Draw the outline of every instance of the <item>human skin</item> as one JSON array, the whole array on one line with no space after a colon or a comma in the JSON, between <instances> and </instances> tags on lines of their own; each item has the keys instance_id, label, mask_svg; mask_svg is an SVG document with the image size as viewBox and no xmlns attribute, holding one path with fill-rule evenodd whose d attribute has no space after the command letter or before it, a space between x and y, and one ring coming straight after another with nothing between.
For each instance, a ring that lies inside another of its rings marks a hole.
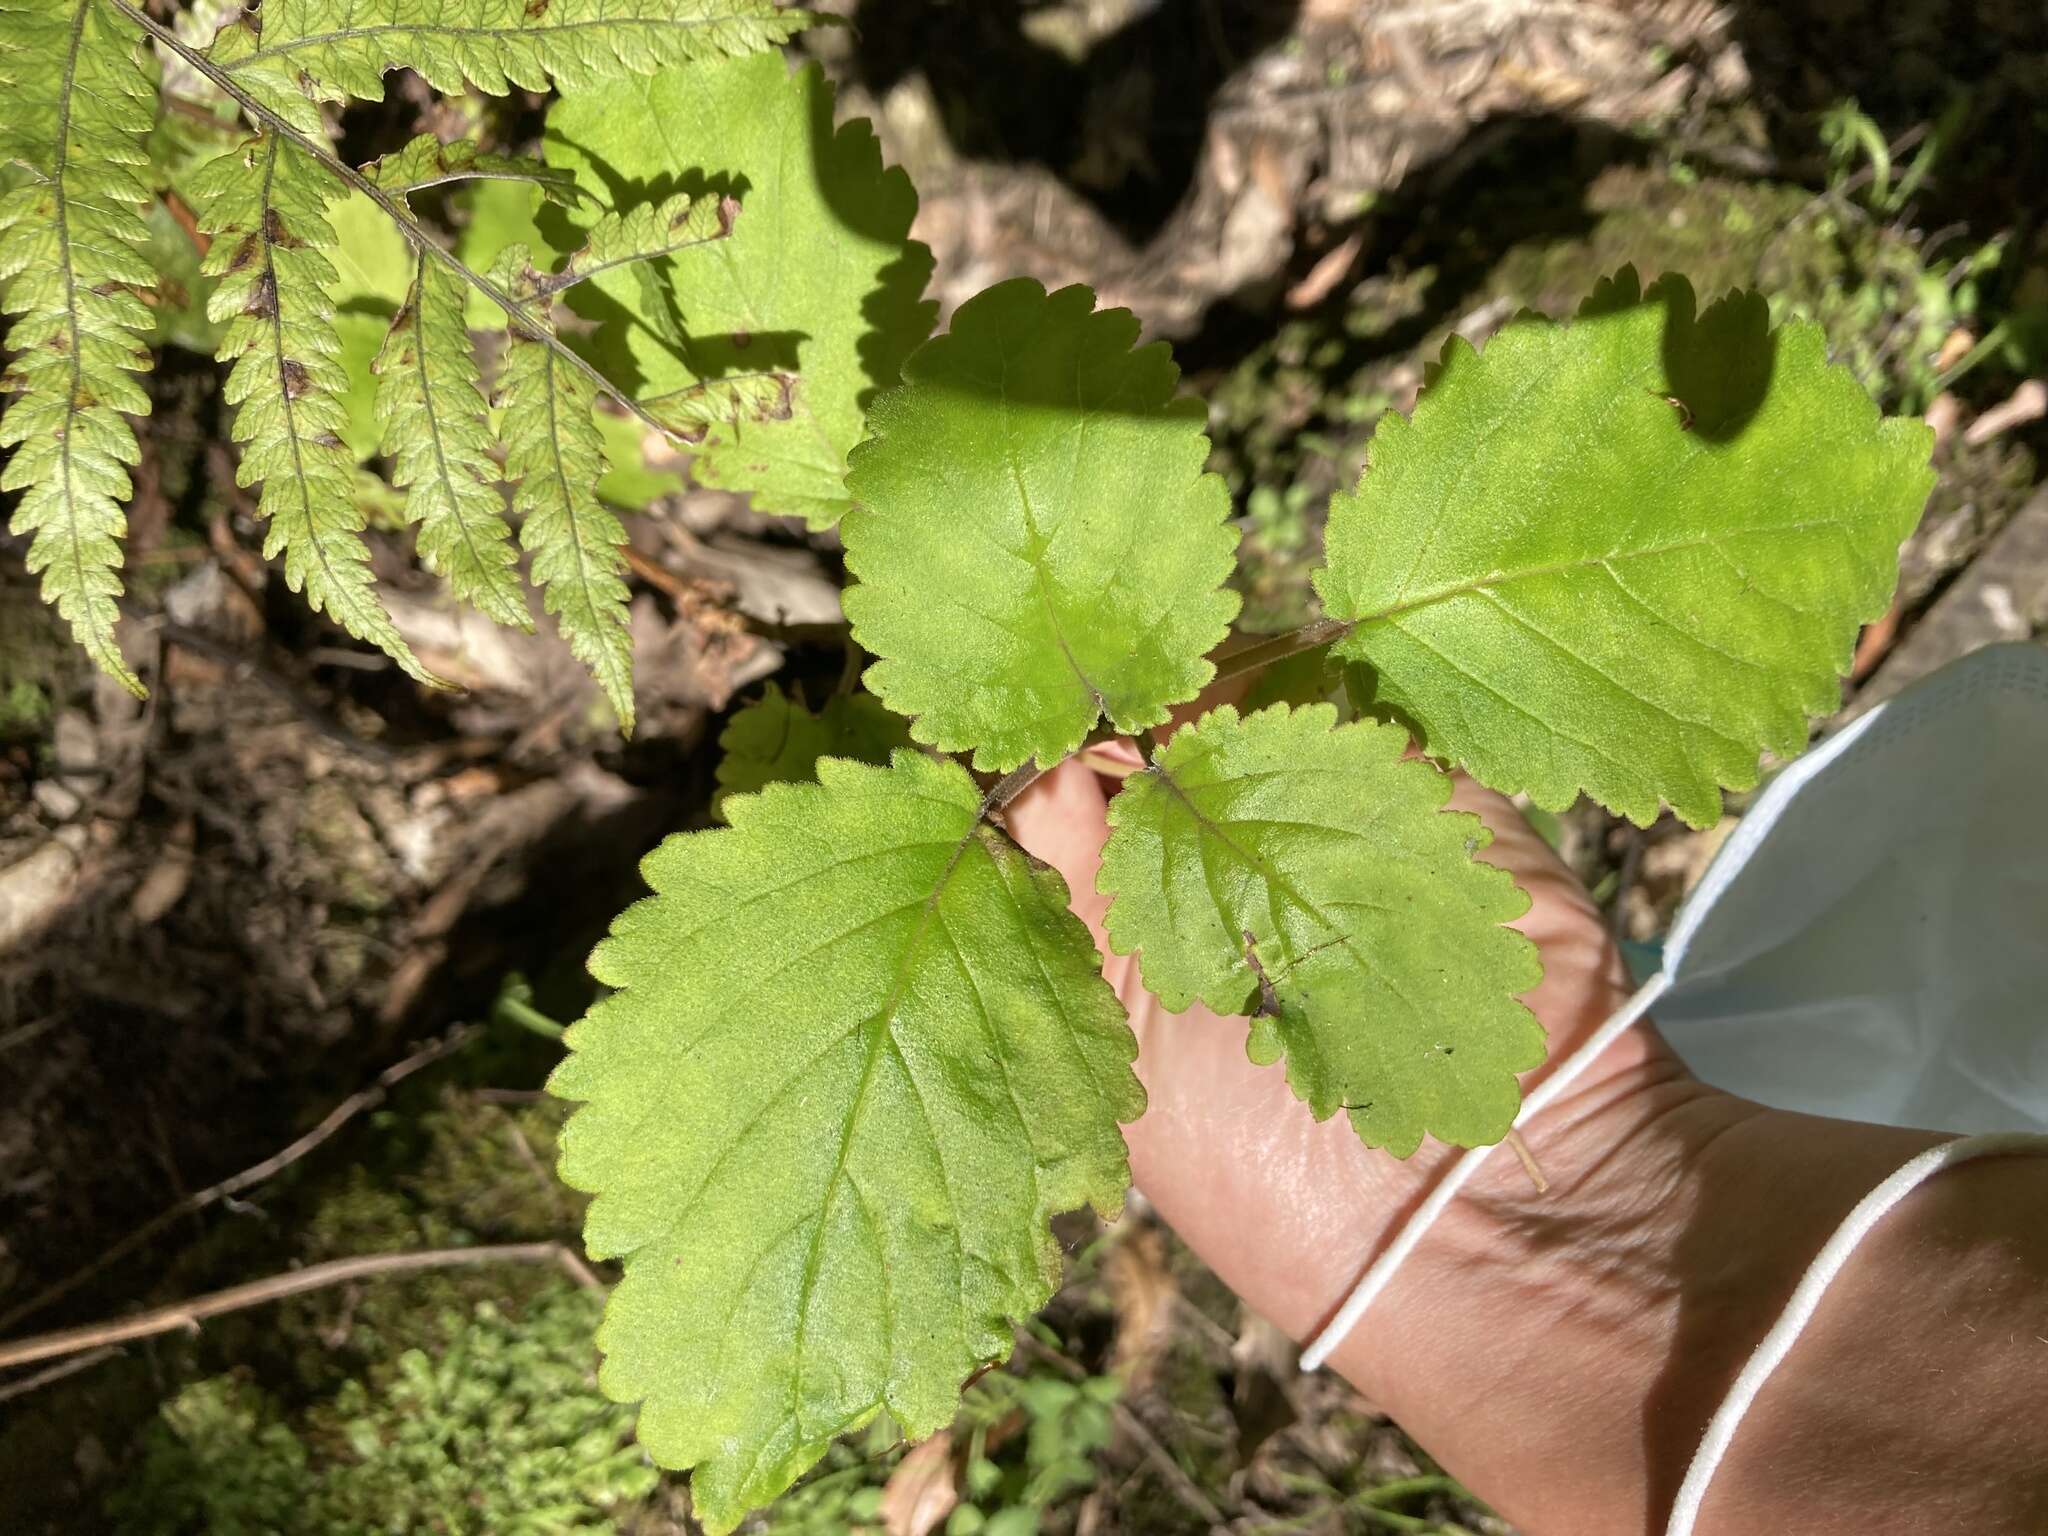
<instances>
[{"instance_id":1,"label":"human skin","mask_svg":"<svg viewBox=\"0 0 2048 1536\"><path fill-rule=\"evenodd\" d=\"M1611 1044L1578 1082L1523 1130L1551 1186L1540 1195L1512 1155L1497 1153L1422 1242L1330 1362L1526 1536L1657 1536L1707 1420L1825 1240L1860 1197L1940 1136L1770 1110L1699 1083L1646 1023ZM2006 1157L1960 1165L1921 1187L1867 1237L1745 1419L1703 1508L1696 1536L2041 1535L2048 1530L2048 1158ZM1319 1330L1456 1152L1431 1142L1406 1162L1364 1147L1341 1116L1317 1125L1275 1069L1249 1063L1243 1022L1198 1007L1173 1016L1143 989L1136 961L1108 950L1096 885L1109 785L1076 759L1045 775L1009 808L1008 825L1026 848L1061 871L1133 1021L1149 1108L1126 1130L1135 1182L1174 1230L1248 1303L1300 1341ZM1526 997L1559 1060L1615 1010L1630 990L1620 958L1586 892L1505 800L1460 778L1452 805L1482 816L1495 838L1480 856L1512 871L1532 902L1516 926L1540 947L1545 979Z\"/></svg>"}]
</instances>

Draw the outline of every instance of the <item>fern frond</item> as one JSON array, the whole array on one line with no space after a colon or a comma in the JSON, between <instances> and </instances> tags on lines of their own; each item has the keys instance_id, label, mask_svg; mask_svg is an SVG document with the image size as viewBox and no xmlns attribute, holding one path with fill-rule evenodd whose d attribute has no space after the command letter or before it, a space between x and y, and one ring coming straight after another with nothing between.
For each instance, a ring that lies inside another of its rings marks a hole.
<instances>
[{"instance_id":1,"label":"fern frond","mask_svg":"<svg viewBox=\"0 0 2048 1536\"><path fill-rule=\"evenodd\" d=\"M589 667L615 710L623 733L630 735L635 718L623 548L627 535L618 520L600 504L594 489L606 466L602 438L592 417L597 391L586 375L568 366L540 332L547 322L537 314L528 322L511 324L498 382L502 434L507 445L506 476L516 482L512 505L522 518L520 540L531 556L530 574L574 653ZM501 288L516 293L531 292L518 279L531 271L525 246L509 247L492 273ZM534 309L544 310L545 299L535 299Z\"/></svg>"},{"instance_id":2,"label":"fern frond","mask_svg":"<svg viewBox=\"0 0 2048 1536\"><path fill-rule=\"evenodd\" d=\"M155 274L141 251L150 235L139 210L151 196L137 168L147 164L142 142L153 125L153 90L133 32L94 0L0 4L1 67L9 86L0 157L26 167L29 179L0 198L0 279L6 280L4 310L18 316L6 339L16 355L5 376L12 399L0 421L0 445L14 450L0 478L0 489L21 491L10 530L31 536L27 566L95 663L139 697L147 692L122 658L114 637L130 466L140 458L136 437L121 413L147 414L150 398L130 375L150 368L151 312L138 295L155 287Z\"/></svg>"},{"instance_id":3,"label":"fern frond","mask_svg":"<svg viewBox=\"0 0 2048 1536\"><path fill-rule=\"evenodd\" d=\"M341 437L347 424L339 341L322 289L337 276L324 252L337 238L323 211L331 186L315 164L274 134L265 133L202 167L190 185L201 227L214 236L204 270L219 280L208 310L210 318L226 325L218 356L231 364L224 397L237 408L232 434L242 446L238 483L262 483L259 511L267 521L265 559L283 553L287 585L355 636L380 648L422 683L441 685L416 659L377 600L362 532L366 519L354 493L354 462Z\"/></svg>"},{"instance_id":4,"label":"fern frond","mask_svg":"<svg viewBox=\"0 0 2048 1536\"><path fill-rule=\"evenodd\" d=\"M531 631L533 625L518 582L511 530L503 517L478 368L464 323L466 285L443 266L415 252L415 278L406 303L394 319L377 363L376 410L396 485L407 488L406 517L419 524L418 549L423 562L460 597L500 623Z\"/></svg>"},{"instance_id":5,"label":"fern frond","mask_svg":"<svg viewBox=\"0 0 2048 1536\"><path fill-rule=\"evenodd\" d=\"M371 184L401 199L416 191L460 181L493 180L531 183L548 202L569 206L585 195L571 172L532 159L488 153L470 139L444 143L432 134L421 134L396 151L361 167L361 173Z\"/></svg>"},{"instance_id":6,"label":"fern frond","mask_svg":"<svg viewBox=\"0 0 2048 1536\"><path fill-rule=\"evenodd\" d=\"M544 91L551 82L567 88L630 74L645 74L698 59L757 52L782 43L809 23L810 16L771 0L340 0L271 0L217 37L213 59L302 130L318 129L318 103L382 99L384 73L408 67L444 94L471 89L502 96L515 86Z\"/></svg>"}]
</instances>

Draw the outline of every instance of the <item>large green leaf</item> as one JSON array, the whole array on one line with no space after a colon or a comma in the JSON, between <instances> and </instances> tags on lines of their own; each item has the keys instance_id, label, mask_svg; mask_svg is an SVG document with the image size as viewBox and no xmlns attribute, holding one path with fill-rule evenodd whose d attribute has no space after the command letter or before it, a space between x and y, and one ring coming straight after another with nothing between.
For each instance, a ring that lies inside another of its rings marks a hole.
<instances>
[{"instance_id":1,"label":"large green leaf","mask_svg":"<svg viewBox=\"0 0 2048 1536\"><path fill-rule=\"evenodd\" d=\"M1426 1133L1462 1146L1496 1142L1511 1125L1520 1098L1515 1075L1543 1060L1543 1030L1515 998L1541 979L1534 946L1504 925L1528 904L1507 873L1472 859L1489 838L1477 817L1444 811L1450 781L1424 761L1402 759L1406 733L1368 720L1333 729L1334 707L1280 705L1243 718L1226 706L1181 731L1113 798L1099 888L1114 898L1105 925L1118 952L1138 951L1144 983L1172 1010L1199 1000L1224 1013L1251 1013L1250 1055L1262 1064L1285 1056L1289 1081L1320 1119L1344 1108L1362 1139L1406 1157Z\"/></svg>"},{"instance_id":2,"label":"large green leaf","mask_svg":"<svg viewBox=\"0 0 2048 1536\"><path fill-rule=\"evenodd\" d=\"M1480 355L1454 339L1410 418L1383 417L1359 489L1334 499L1318 587L1330 616L1355 623L1338 652L1375 669L1377 702L1485 783L1560 809L1582 791L1641 823L1656 816L1660 798L1696 825L1719 815L1721 788L1755 784L1760 747L1787 754L1804 747L1808 717L1835 708L1859 624L1882 614L1894 588L1898 545L1915 524L1932 483L1929 429L1917 421L1884 418L1846 370L1828 367L1820 329L1799 323L1770 332L1762 298L1735 294L1695 316L1691 288L1669 277L1642 296L1626 271L1568 327L1529 317L1507 326Z\"/></svg>"},{"instance_id":3,"label":"large green leaf","mask_svg":"<svg viewBox=\"0 0 2048 1536\"><path fill-rule=\"evenodd\" d=\"M692 474L705 484L751 493L760 511L805 516L814 527L830 526L848 507L843 483L847 453L862 435L862 412L874 389L894 383L903 357L930 332L934 308L920 298L931 268L929 251L907 239L917 200L906 175L884 163L864 120L833 129L833 91L815 64L790 75L779 54L719 61L567 93L549 114L546 155L624 209L681 191L714 190L739 197L743 208L730 239L656 264L603 275L570 298L570 307L600 321L593 356L641 398L664 396L732 375L795 371L799 380L786 418L717 423L696 450Z\"/></svg>"},{"instance_id":4,"label":"large green leaf","mask_svg":"<svg viewBox=\"0 0 2048 1536\"><path fill-rule=\"evenodd\" d=\"M891 707L914 718L914 736L947 752L973 748L975 767L1006 771L1033 757L1046 764L1073 750L1102 718L1128 734L1165 721L1171 705L1194 697L1214 673L1203 654L1224 637L1239 600L1221 586L1233 567L1235 539L1224 482L1202 470L1209 448L1201 403L1173 397L1178 374L1163 343L1133 349L1139 325L1127 310L1093 311L1089 290L1074 286L1052 294L1024 278L989 289L959 308L948 333L921 348L905 367L905 384L877 400L847 483L860 504L843 525L848 567L859 579L844 601L857 640L879 658L866 681Z\"/></svg>"},{"instance_id":5,"label":"large green leaf","mask_svg":"<svg viewBox=\"0 0 2048 1536\"><path fill-rule=\"evenodd\" d=\"M655 894L624 912L592 959L593 974L616 991L573 1027L551 1091L582 1102L563 1136L562 1176L595 1194L584 1234L592 1255L625 1260L601 1334L606 1392L642 1402L639 1438L661 1465L694 1468L693 1510L711 1532L726 1532L818 1458L832 1438L886 1411L914 1438L950 1421L964 1377L1011 1350L1011 1323L1048 1299L1061 1268L1048 1217L1088 1202L1109 1213L1120 1207L1128 1169L1118 1125L1141 1112L1134 1041L1061 880L980 819L977 788L958 765L902 751L888 769L824 759L818 785L780 785L726 802L732 828L669 838L642 866Z\"/></svg>"}]
</instances>

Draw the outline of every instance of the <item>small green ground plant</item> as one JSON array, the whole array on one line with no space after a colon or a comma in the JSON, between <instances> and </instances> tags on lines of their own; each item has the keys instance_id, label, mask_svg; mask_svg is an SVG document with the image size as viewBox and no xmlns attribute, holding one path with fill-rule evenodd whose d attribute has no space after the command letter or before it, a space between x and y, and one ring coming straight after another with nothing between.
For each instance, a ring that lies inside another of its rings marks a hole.
<instances>
[{"instance_id":1,"label":"small green ground plant","mask_svg":"<svg viewBox=\"0 0 2048 1536\"><path fill-rule=\"evenodd\" d=\"M1541 976L1534 948L1507 926L1527 905L1473 817L1445 811L1452 769L1550 810L1586 795L1641 823L1668 807L1698 825L1835 705L1859 624L1882 614L1932 480L1926 427L1883 415L1805 323L1776 326L1755 293L1699 304L1684 279L1604 281L1568 324L1523 315L1479 350L1449 343L1410 414L1380 421L1362 479L1332 505L1313 624L1237 646L1231 501L1167 350L1084 290L1006 281L963 304L934 339L910 188L860 124L836 126L824 80L774 51L806 18L763 1L274 0L198 42L120 0L4 0L10 155L28 171L0 208L15 397L0 428L33 566L80 641L110 673L140 687L115 641L118 545L154 279L144 214L166 174L212 232L204 268L242 459L290 583L351 631L423 674L374 598L348 402L364 393L422 556L458 599L519 622L518 558L630 727L621 524L600 499L609 422L684 439L697 477L841 536L862 685L819 710L774 693L731 722L719 829L671 837L642 866L652 894L619 916L590 967L609 992L571 1031L551 1088L573 1102L560 1169L591 1201L587 1248L624 1266L600 1330L606 1394L639 1405L638 1439L661 1466L692 1469L694 1513L717 1533L782 1492L841 1436L887 1417L915 1438L952 1421L964 1380L1011 1353L1014 1325L1051 1295L1062 1258L1048 1219L1082 1204L1117 1213L1130 1179L1120 1127L1143 1112L1132 1031L1062 881L1010 839L1004 808L1040 772L1092 743L1160 728L1218 682L1289 663L1257 697L1202 710L1121 785L1101 870L1109 939L1164 1003L1245 1015L1250 1056L1283 1072L1307 1109L1394 1153L1501 1139L1544 1037L1520 998ZM336 157L324 108L378 95L400 65L442 90L556 87L538 161L426 141L366 167ZM393 229L410 257L383 333L352 377L337 218ZM149 156L162 65L234 138L181 170ZM412 209L432 185L478 177L525 200L442 232Z\"/></svg>"}]
</instances>

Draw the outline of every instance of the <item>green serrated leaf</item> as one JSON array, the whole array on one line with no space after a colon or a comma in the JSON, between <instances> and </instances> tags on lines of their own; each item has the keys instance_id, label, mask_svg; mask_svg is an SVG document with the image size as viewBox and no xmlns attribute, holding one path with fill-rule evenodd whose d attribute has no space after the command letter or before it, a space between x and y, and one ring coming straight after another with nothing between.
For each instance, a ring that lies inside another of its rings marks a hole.
<instances>
[{"instance_id":1,"label":"green serrated leaf","mask_svg":"<svg viewBox=\"0 0 2048 1536\"><path fill-rule=\"evenodd\" d=\"M1199 999L1221 1013L1251 1013L1250 1056L1262 1064L1284 1057L1289 1082L1320 1120L1343 1108L1364 1141L1407 1157L1426 1134L1457 1145L1489 1145L1507 1132L1520 1101L1516 1076L1543 1059L1543 1030L1516 998L1542 977L1534 946L1504 925L1529 904L1507 873L1472 858L1490 839L1478 817L1444 811L1450 780L1422 760L1403 760L1404 732L1369 720L1337 727L1333 705L1279 706L1245 717L1224 706L1179 732L1114 798L1098 888L1112 897L1105 928L1118 953L1138 952L1145 985L1175 1012Z\"/></svg>"},{"instance_id":2,"label":"green serrated leaf","mask_svg":"<svg viewBox=\"0 0 2048 1536\"><path fill-rule=\"evenodd\" d=\"M623 526L596 498L595 488L606 467L603 440L593 418L597 389L586 376L566 363L539 335L541 300L536 299L532 333L523 322L509 325L497 388L507 453L505 475L516 483L512 505L521 518L520 542L531 554L530 574L573 652L588 666L618 716L622 732L630 736L635 720ZM502 253L493 277L503 291L520 292L519 274L532 272L526 248L514 245Z\"/></svg>"},{"instance_id":3,"label":"green serrated leaf","mask_svg":"<svg viewBox=\"0 0 2048 1536\"><path fill-rule=\"evenodd\" d=\"M1846 370L1828 367L1820 329L1794 323L1770 332L1762 298L1735 294L1696 316L1690 286L1669 277L1642 295L1631 271L1600 291L1570 327L1525 317L1499 332L1481 356L1455 338L1410 418L1382 417L1359 489L1334 499L1318 587L1330 616L1355 622L1337 652L1374 668L1377 705L1413 725L1429 750L1466 766L1480 781L1560 810L1582 791L1642 824L1656 816L1660 799L1696 826L1719 816L1721 788L1754 785L1760 748L1787 755L1805 746L1808 717L1835 709L1859 625L1882 614L1895 586L1897 547L1917 521L1932 483L1929 428L1916 421L1884 418Z\"/></svg>"},{"instance_id":4,"label":"green serrated leaf","mask_svg":"<svg viewBox=\"0 0 2048 1536\"><path fill-rule=\"evenodd\" d=\"M394 69L410 68L443 94L459 94L467 88L502 96L516 86L529 90L574 89L624 75L643 75L690 62L770 50L809 24L809 15L771 0L267 0L260 12L220 31L211 53L215 62L302 132L320 131L318 103L383 99L383 75Z\"/></svg>"},{"instance_id":5,"label":"green serrated leaf","mask_svg":"<svg viewBox=\"0 0 2048 1536\"><path fill-rule=\"evenodd\" d=\"M958 309L948 333L921 348L905 366L905 383L877 401L847 482L859 505L843 524L848 568L859 578L844 599L857 641L879 658L865 679L893 710L914 717L913 736L946 752L973 748L975 767L1006 772L1031 757L1046 765L1073 750L1102 718L1129 734L1165 721L1171 705L1194 697L1214 673L1203 654L1224 637L1239 600L1221 585L1234 567L1229 495L1220 477L1202 472L1209 449L1201 403L1173 398L1178 374L1163 343L1133 349L1139 325L1127 310L1092 311L1092 294L1077 285L1050 295L1035 281L1020 278L985 291Z\"/></svg>"},{"instance_id":6,"label":"green serrated leaf","mask_svg":"<svg viewBox=\"0 0 2048 1536\"><path fill-rule=\"evenodd\" d=\"M404 516L419 525L418 549L423 562L461 598L500 623L530 631L533 626L518 578L511 529L505 519L478 368L462 318L468 285L442 264L417 255L413 289L390 328L377 364L376 410L386 451L393 457L393 483L408 490Z\"/></svg>"},{"instance_id":7,"label":"green serrated leaf","mask_svg":"<svg viewBox=\"0 0 2048 1536\"><path fill-rule=\"evenodd\" d=\"M914 1439L951 1421L963 1378L1011 1351L1013 1322L1048 1299L1061 1271L1049 1216L1088 1203L1113 1214L1129 1178L1119 1126L1142 1110L1133 1038L1059 877L980 820L977 788L960 766L904 751L885 769L825 758L818 785L780 785L726 802L732 828L669 838L642 866L655 894L624 912L592 959L593 975L618 990L572 1027L550 1090L582 1102L563 1134L562 1177L595 1194L584 1233L591 1254L625 1261L600 1337L606 1393L642 1403L638 1436L660 1465L692 1467L693 1513L716 1534L780 1492L838 1436L886 1412Z\"/></svg>"},{"instance_id":8,"label":"green serrated leaf","mask_svg":"<svg viewBox=\"0 0 2048 1536\"><path fill-rule=\"evenodd\" d=\"M142 64L134 31L95 0L0 6L0 65L9 76L8 107L0 126L0 158L25 168L26 179L0 194L0 274L6 313L18 316L7 333L9 402L0 418L0 444L13 450L0 477L0 489L21 492L8 527L15 535L30 535L27 567L95 664L140 698L147 692L122 657L115 638L129 468L139 460L138 441L122 414L147 414L149 396L130 375L152 366L145 339L155 322L141 296L155 287L156 275L143 252L151 237L140 210L151 201L143 142L153 125L153 80Z\"/></svg>"},{"instance_id":9,"label":"green serrated leaf","mask_svg":"<svg viewBox=\"0 0 2048 1536\"><path fill-rule=\"evenodd\" d=\"M735 712L718 739L723 754L714 774L720 791L714 800L714 812L722 816L724 799L733 794L756 792L771 783L812 779L820 757L846 758L879 766L886 765L895 749L910 746L906 722L865 693L834 695L816 715L771 682L760 699Z\"/></svg>"},{"instance_id":10,"label":"green serrated leaf","mask_svg":"<svg viewBox=\"0 0 2048 1536\"><path fill-rule=\"evenodd\" d=\"M531 186L546 202L572 207L584 195L573 174L553 168L538 160L486 152L470 139L444 143L433 134L420 134L400 149L360 168L369 182L403 200L416 191L459 182L488 181L511 182Z\"/></svg>"},{"instance_id":11,"label":"green serrated leaf","mask_svg":"<svg viewBox=\"0 0 2048 1536\"><path fill-rule=\"evenodd\" d=\"M903 358L930 333L935 308L920 298L931 269L930 253L907 238L917 200L906 175L885 165L865 121L833 128L833 91L816 64L791 75L778 55L700 63L688 69L566 93L550 113L545 154L627 208L680 188L732 193L745 205L731 238L652 267L606 275L570 299L570 307L600 321L593 355L612 377L631 382L639 398L670 396L735 376L798 376L783 413L711 412L691 472L702 484L751 493L759 511L804 516L815 529L830 526L846 511L845 458L862 433L862 413L873 390L894 383Z\"/></svg>"},{"instance_id":12,"label":"green serrated leaf","mask_svg":"<svg viewBox=\"0 0 2048 1536\"><path fill-rule=\"evenodd\" d=\"M347 383L325 291L338 277L326 253L336 238L325 212L331 185L322 169L274 136L263 135L203 166L191 181L201 227L214 236L204 268L217 281L208 316L225 326L218 357L232 363L223 396L236 410L233 434L242 447L237 482L262 485L259 512L267 521L265 559L283 555L287 585L353 635L387 652L411 677L441 687L419 663L377 600L362 531L366 519L355 497L354 458L343 441L350 422L342 399Z\"/></svg>"}]
</instances>

